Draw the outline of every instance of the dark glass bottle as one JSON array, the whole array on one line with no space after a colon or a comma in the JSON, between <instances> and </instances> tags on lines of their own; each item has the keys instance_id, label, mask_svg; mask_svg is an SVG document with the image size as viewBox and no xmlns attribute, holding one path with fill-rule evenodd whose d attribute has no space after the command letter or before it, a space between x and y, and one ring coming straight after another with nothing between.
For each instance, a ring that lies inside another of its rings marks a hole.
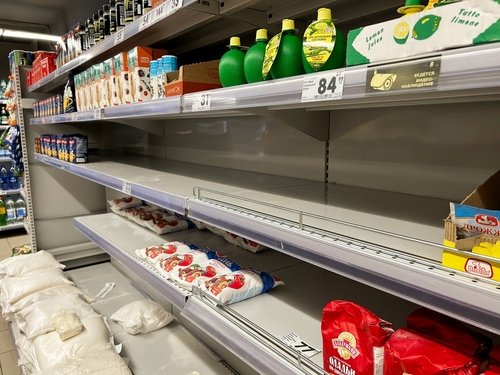
<instances>
[{"instance_id":1,"label":"dark glass bottle","mask_svg":"<svg viewBox=\"0 0 500 375\"><path fill-rule=\"evenodd\" d=\"M86 24L86 31L88 38L88 43L89 47L91 47L95 45L94 34L94 24L93 17L89 17Z\"/></svg>"},{"instance_id":2,"label":"dark glass bottle","mask_svg":"<svg viewBox=\"0 0 500 375\"><path fill-rule=\"evenodd\" d=\"M101 41L102 37L101 30L101 26L99 16L98 14L94 14L93 16L94 24L94 38L95 44L96 44Z\"/></svg>"},{"instance_id":3,"label":"dark glass bottle","mask_svg":"<svg viewBox=\"0 0 500 375\"><path fill-rule=\"evenodd\" d=\"M134 0L134 17L137 18L141 17L143 14L143 0Z\"/></svg>"},{"instance_id":4,"label":"dark glass bottle","mask_svg":"<svg viewBox=\"0 0 500 375\"><path fill-rule=\"evenodd\" d=\"M111 21L110 18L110 9L109 4L105 4L104 3L102 13L103 11L103 34L104 38L105 38L111 35L110 26Z\"/></svg>"},{"instance_id":5,"label":"dark glass bottle","mask_svg":"<svg viewBox=\"0 0 500 375\"><path fill-rule=\"evenodd\" d=\"M125 14L125 23L127 24L133 22L134 18L134 14L135 0L124 0Z\"/></svg>"},{"instance_id":6,"label":"dark glass bottle","mask_svg":"<svg viewBox=\"0 0 500 375\"><path fill-rule=\"evenodd\" d=\"M116 2L115 0L111 0L109 1L110 15L110 30L111 34L115 33L117 29L117 17L116 6Z\"/></svg>"}]
</instances>

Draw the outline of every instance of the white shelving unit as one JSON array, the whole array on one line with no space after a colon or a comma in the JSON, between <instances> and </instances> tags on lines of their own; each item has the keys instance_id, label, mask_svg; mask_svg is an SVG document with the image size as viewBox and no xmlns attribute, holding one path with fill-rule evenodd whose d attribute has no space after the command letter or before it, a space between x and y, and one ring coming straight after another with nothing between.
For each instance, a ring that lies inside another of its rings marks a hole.
<instances>
[{"instance_id":1,"label":"white shelving unit","mask_svg":"<svg viewBox=\"0 0 500 375\"><path fill-rule=\"evenodd\" d=\"M462 181L469 178L473 187L496 168L492 151L500 141L500 132L490 124L500 92L500 45L491 44L430 54L403 61L389 61L376 68L398 67L440 60L439 84L431 89L368 93L366 87L370 66L348 67L338 72L344 76L342 99L302 102L303 83L314 74L203 92L210 97L210 106L199 112L199 93L118 107L35 119L29 121L36 131L57 133L55 124L66 130L74 124L82 131L92 121L101 125L88 127L95 146L104 152L90 155L89 164L72 164L39 154L33 154L38 167L54 166L64 176L78 177L112 190L139 198L266 245L274 250L254 256L217 242L211 234L190 231L159 237L113 214L95 215L90 212L75 218L74 227L126 269L126 274L151 288L168 301L184 325L209 342L224 343L225 349L256 373L323 375L321 353L309 359L289 349L279 337L294 331L312 346L321 349L320 324L322 306L331 299L355 299L378 311L397 305L393 316L387 318L403 326L406 315L420 304L488 331L493 335L500 335L500 283L441 267L443 231L442 219L447 215L449 202L473 190ZM314 7L329 5L332 1L292 2L285 8L276 1L184 1L178 10L161 16L150 24L146 16L126 27L123 35L111 37L28 89L32 92L47 92L62 85L73 68L84 68L137 44L185 43L168 49L183 51L218 42L279 17L311 17ZM271 272L284 279L287 286L230 307L215 306L200 292L188 293L162 277L152 266L136 258L133 249L168 240L182 240L215 245L242 264ZM371 12L391 10L397 2L361 1L351 9L344 1L335 4L345 22L358 21ZM477 134L471 133L471 122L465 114L468 105L477 116L473 118ZM456 121L454 128L433 129L426 121L436 126ZM420 189L410 185L412 180L426 186ZM193 41L193 27L202 38ZM473 178L462 172L474 171ZM447 176L436 177L437 170Z\"/></svg>"}]
</instances>

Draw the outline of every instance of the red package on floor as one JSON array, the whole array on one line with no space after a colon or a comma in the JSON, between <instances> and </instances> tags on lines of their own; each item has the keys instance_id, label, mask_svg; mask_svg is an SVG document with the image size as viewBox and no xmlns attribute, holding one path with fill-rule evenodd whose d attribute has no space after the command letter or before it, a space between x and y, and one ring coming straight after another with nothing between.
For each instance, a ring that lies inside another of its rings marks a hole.
<instances>
[{"instance_id":1,"label":"red package on floor","mask_svg":"<svg viewBox=\"0 0 500 375\"><path fill-rule=\"evenodd\" d=\"M490 365L486 371L481 375L500 375L500 366Z\"/></svg>"},{"instance_id":2,"label":"red package on floor","mask_svg":"<svg viewBox=\"0 0 500 375\"><path fill-rule=\"evenodd\" d=\"M457 320L434 311L425 308L421 308L409 315L407 319L407 328L426 336L433 340L438 341L468 356L477 356L486 360L488 353L492 347L492 340L489 338L477 332L465 324Z\"/></svg>"},{"instance_id":3,"label":"red package on floor","mask_svg":"<svg viewBox=\"0 0 500 375\"><path fill-rule=\"evenodd\" d=\"M476 359L458 352L447 346L423 336L404 329L400 329L393 334L385 346L384 363L384 375L401 375L405 374L418 375L479 375L479 363Z\"/></svg>"},{"instance_id":4,"label":"red package on floor","mask_svg":"<svg viewBox=\"0 0 500 375\"><path fill-rule=\"evenodd\" d=\"M496 346L496 347L492 349L489 355L490 361L491 362L496 363L496 365L500 366L500 346Z\"/></svg>"},{"instance_id":5,"label":"red package on floor","mask_svg":"<svg viewBox=\"0 0 500 375\"><path fill-rule=\"evenodd\" d=\"M500 346L497 346L490 352L488 370L482 375L500 375Z\"/></svg>"},{"instance_id":6,"label":"red package on floor","mask_svg":"<svg viewBox=\"0 0 500 375\"><path fill-rule=\"evenodd\" d=\"M331 374L340 375L383 375L384 344L393 332L391 324L381 319L368 310L352 302L336 300L328 303L323 310L322 325L324 370Z\"/></svg>"}]
</instances>

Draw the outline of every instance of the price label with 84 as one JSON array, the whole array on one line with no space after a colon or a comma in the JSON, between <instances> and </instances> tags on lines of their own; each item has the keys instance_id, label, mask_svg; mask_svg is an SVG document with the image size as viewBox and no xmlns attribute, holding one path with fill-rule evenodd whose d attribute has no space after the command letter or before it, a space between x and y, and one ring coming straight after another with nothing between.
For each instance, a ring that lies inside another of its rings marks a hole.
<instances>
[{"instance_id":1,"label":"price label with 84","mask_svg":"<svg viewBox=\"0 0 500 375\"><path fill-rule=\"evenodd\" d=\"M345 70L334 70L336 71L326 72L323 74L317 74L309 76L304 76L301 102L308 102L326 100L337 100L342 99L343 94Z\"/></svg>"}]
</instances>

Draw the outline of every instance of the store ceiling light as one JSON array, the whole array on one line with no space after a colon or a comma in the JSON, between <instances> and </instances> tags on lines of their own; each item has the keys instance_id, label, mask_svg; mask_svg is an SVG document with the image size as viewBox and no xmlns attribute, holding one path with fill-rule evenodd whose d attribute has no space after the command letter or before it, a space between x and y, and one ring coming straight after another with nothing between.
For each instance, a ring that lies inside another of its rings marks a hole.
<instances>
[{"instance_id":1,"label":"store ceiling light","mask_svg":"<svg viewBox=\"0 0 500 375\"><path fill-rule=\"evenodd\" d=\"M38 33L22 31L18 30L0 29L0 37L7 37L20 39L41 40L58 42L62 39L60 36Z\"/></svg>"}]
</instances>

